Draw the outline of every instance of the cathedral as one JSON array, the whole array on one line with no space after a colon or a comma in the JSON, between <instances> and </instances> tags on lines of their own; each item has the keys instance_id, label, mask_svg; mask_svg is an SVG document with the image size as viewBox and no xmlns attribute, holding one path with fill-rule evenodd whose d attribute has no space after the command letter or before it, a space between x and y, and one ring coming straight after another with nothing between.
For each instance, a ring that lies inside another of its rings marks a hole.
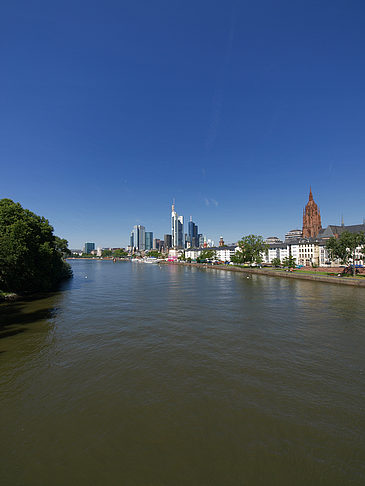
<instances>
[{"instance_id":1,"label":"cathedral","mask_svg":"<svg viewBox=\"0 0 365 486\"><path fill-rule=\"evenodd\" d=\"M303 223L302 236L307 238L310 237L317 237L319 232L322 228L321 221L320 211L317 205L313 199L311 188L310 187L309 200L303 212Z\"/></svg>"}]
</instances>

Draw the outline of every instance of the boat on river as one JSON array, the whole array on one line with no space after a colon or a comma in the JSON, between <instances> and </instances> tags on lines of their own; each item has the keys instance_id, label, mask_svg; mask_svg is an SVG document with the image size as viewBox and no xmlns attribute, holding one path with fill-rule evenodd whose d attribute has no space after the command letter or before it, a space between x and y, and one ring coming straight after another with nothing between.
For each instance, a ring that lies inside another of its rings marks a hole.
<instances>
[{"instance_id":1,"label":"boat on river","mask_svg":"<svg viewBox=\"0 0 365 486\"><path fill-rule=\"evenodd\" d=\"M142 261L145 263L158 263L162 260L154 257L145 257Z\"/></svg>"}]
</instances>

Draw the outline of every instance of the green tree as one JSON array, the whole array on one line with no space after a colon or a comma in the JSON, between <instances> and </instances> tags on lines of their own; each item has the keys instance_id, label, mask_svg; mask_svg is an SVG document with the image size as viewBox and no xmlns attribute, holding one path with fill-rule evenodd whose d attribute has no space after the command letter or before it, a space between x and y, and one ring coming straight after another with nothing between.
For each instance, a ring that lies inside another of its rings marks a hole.
<instances>
[{"instance_id":1,"label":"green tree","mask_svg":"<svg viewBox=\"0 0 365 486\"><path fill-rule=\"evenodd\" d=\"M365 233L352 233L345 231L337 238L331 237L326 244L326 247L331 259L335 260L339 259L342 264L349 264L349 262L352 258L353 266L353 274L354 276L356 271L355 264L355 251L357 247L360 247L363 254L365 254Z\"/></svg>"},{"instance_id":2,"label":"green tree","mask_svg":"<svg viewBox=\"0 0 365 486\"><path fill-rule=\"evenodd\" d=\"M283 262L283 266L289 269L297 267L296 266L296 259L291 255L290 255L284 259Z\"/></svg>"},{"instance_id":3,"label":"green tree","mask_svg":"<svg viewBox=\"0 0 365 486\"><path fill-rule=\"evenodd\" d=\"M128 256L128 253L122 249L118 249L113 252L113 256L116 258L124 258Z\"/></svg>"},{"instance_id":4,"label":"green tree","mask_svg":"<svg viewBox=\"0 0 365 486\"><path fill-rule=\"evenodd\" d=\"M20 292L50 290L63 278L71 276L71 267L65 262L63 256L68 254L67 241L57 237L53 233L53 228L46 219L35 214L9 199L1 199L0 204L0 288L5 291Z\"/></svg>"},{"instance_id":5,"label":"green tree","mask_svg":"<svg viewBox=\"0 0 365 486\"><path fill-rule=\"evenodd\" d=\"M204 249L201 253L197 259L197 261L198 263L203 262L207 260L211 260L215 259L216 255L216 254L215 250L208 249Z\"/></svg>"},{"instance_id":6,"label":"green tree","mask_svg":"<svg viewBox=\"0 0 365 486\"><path fill-rule=\"evenodd\" d=\"M102 257L111 257L113 254L112 250L103 250L102 253Z\"/></svg>"},{"instance_id":7,"label":"green tree","mask_svg":"<svg viewBox=\"0 0 365 486\"><path fill-rule=\"evenodd\" d=\"M68 242L66 239L62 239L57 236L55 236L55 243L56 249L62 253L64 259L70 256L71 255L71 251L68 247Z\"/></svg>"},{"instance_id":8,"label":"green tree","mask_svg":"<svg viewBox=\"0 0 365 486\"><path fill-rule=\"evenodd\" d=\"M160 258L162 257L161 253L160 253L156 250L152 250L150 251L149 251L148 255L149 257Z\"/></svg>"},{"instance_id":9,"label":"green tree","mask_svg":"<svg viewBox=\"0 0 365 486\"><path fill-rule=\"evenodd\" d=\"M258 264L262 262L262 253L266 253L268 249L268 245L263 240L262 236L249 235L242 238L238 243L239 248L231 258L232 262L241 264L246 263L250 264L254 263Z\"/></svg>"},{"instance_id":10,"label":"green tree","mask_svg":"<svg viewBox=\"0 0 365 486\"><path fill-rule=\"evenodd\" d=\"M272 260L272 265L275 267L279 267L281 266L281 262L280 258L277 257Z\"/></svg>"}]
</instances>

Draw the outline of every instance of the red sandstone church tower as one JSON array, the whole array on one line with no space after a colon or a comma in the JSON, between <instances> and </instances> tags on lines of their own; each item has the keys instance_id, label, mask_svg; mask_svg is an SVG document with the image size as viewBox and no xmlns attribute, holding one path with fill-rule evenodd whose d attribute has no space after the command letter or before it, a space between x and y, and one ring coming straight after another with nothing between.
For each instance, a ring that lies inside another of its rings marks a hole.
<instances>
[{"instance_id":1,"label":"red sandstone church tower","mask_svg":"<svg viewBox=\"0 0 365 486\"><path fill-rule=\"evenodd\" d=\"M316 237L321 229L322 229L320 211L316 203L314 202L312 192L310 187L309 200L303 212L303 222L302 237Z\"/></svg>"}]
</instances>

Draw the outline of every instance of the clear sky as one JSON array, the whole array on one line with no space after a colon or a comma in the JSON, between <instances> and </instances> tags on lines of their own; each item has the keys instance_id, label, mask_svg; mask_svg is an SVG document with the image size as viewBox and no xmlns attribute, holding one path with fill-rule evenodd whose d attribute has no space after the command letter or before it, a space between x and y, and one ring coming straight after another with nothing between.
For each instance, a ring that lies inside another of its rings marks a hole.
<instances>
[{"instance_id":1,"label":"clear sky","mask_svg":"<svg viewBox=\"0 0 365 486\"><path fill-rule=\"evenodd\" d=\"M313 1L147 0L123 1L21 1L3 2L0 8L0 197L8 197L50 220L57 234L68 239L71 248L80 248L85 241L94 241L97 246L126 246L133 224L143 224L158 237L170 231L170 203L175 196L177 212L198 222L199 230L216 241L221 234L228 243L250 233L282 237L287 230L301 227L302 208L307 202L310 183L322 215L322 225L339 224L342 213L346 224L360 224L365 216L365 1Z\"/></svg>"}]
</instances>

